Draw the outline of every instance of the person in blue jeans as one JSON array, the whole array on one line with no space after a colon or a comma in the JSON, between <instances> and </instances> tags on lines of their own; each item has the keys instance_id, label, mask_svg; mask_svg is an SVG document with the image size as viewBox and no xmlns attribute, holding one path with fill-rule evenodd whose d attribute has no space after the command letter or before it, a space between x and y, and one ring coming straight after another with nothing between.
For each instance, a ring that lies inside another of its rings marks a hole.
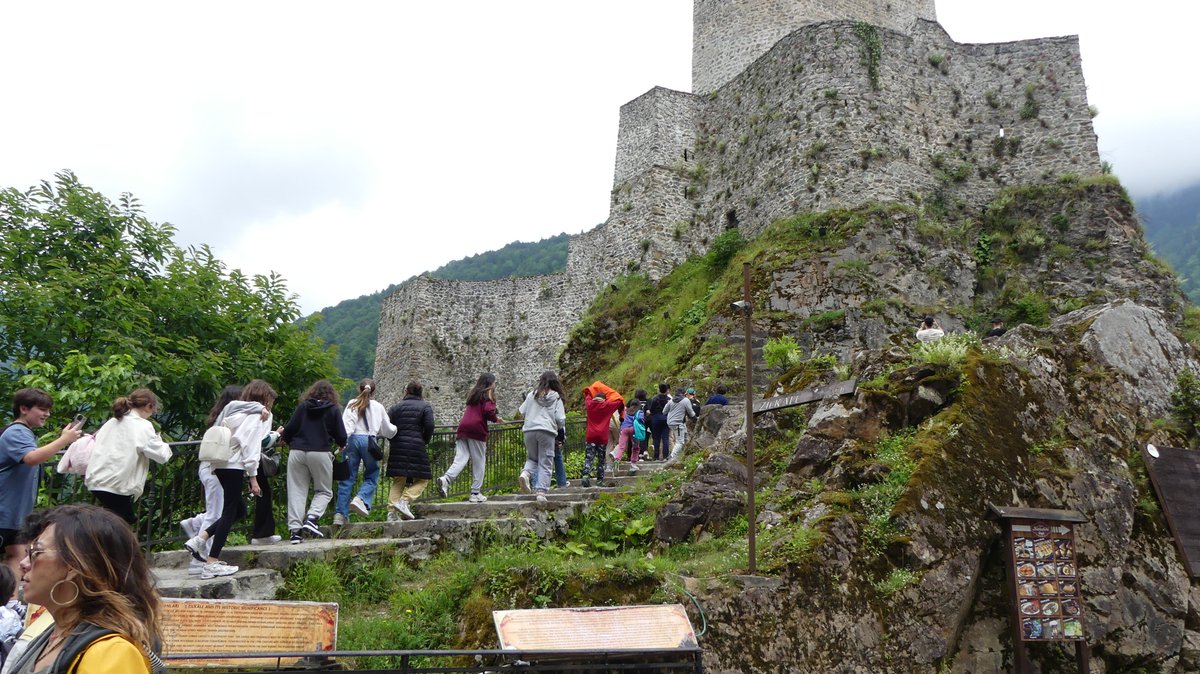
<instances>
[{"instance_id":1,"label":"person in blue jeans","mask_svg":"<svg viewBox=\"0 0 1200 674\"><path fill-rule=\"evenodd\" d=\"M664 411L667 403L672 399L668 394L669 386L663 382L659 387L659 394L650 401L649 412L649 417L653 448L653 460L658 461L665 459L669 451L668 443L669 431L667 417ZM647 452L647 461L651 452Z\"/></svg>"},{"instance_id":2,"label":"person in blue jeans","mask_svg":"<svg viewBox=\"0 0 1200 674\"><path fill-rule=\"evenodd\" d=\"M333 524L340 527L348 524L351 512L364 517L369 515L377 488L380 468L378 460L368 452L369 439L378 436L390 438L395 435L396 429L389 419L383 405L372 398L377 388L372 378L365 378L358 383L358 395L347 404L342 416L342 420L347 436L345 456L350 468L350 479L339 482ZM351 499L360 465L363 473L363 478L357 494Z\"/></svg>"}]
</instances>

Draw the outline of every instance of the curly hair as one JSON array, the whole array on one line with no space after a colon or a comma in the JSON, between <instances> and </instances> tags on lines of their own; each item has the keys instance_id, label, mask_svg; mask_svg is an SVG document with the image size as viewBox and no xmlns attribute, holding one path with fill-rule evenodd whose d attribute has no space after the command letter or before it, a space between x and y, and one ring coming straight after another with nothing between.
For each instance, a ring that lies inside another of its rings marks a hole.
<instances>
[{"instance_id":1,"label":"curly hair","mask_svg":"<svg viewBox=\"0 0 1200 674\"><path fill-rule=\"evenodd\" d=\"M79 588L79 597L73 606L80 619L117 632L142 648L148 655L161 640L160 626L162 607L152 574L136 537L126 522L110 511L91 505L71 504L56 507L45 512L44 527L54 524L54 545L65 565L78 573L75 581Z\"/></svg>"}]
</instances>

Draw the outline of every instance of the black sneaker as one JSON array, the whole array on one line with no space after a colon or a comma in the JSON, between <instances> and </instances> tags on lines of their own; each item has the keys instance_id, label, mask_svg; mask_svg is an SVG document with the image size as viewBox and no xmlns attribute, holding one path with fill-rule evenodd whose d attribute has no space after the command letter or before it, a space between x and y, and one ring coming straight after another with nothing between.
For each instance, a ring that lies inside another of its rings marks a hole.
<instances>
[{"instance_id":1,"label":"black sneaker","mask_svg":"<svg viewBox=\"0 0 1200 674\"><path fill-rule=\"evenodd\" d=\"M302 542L302 536L300 530L293 530L290 534L290 542L293 546Z\"/></svg>"},{"instance_id":2,"label":"black sneaker","mask_svg":"<svg viewBox=\"0 0 1200 674\"><path fill-rule=\"evenodd\" d=\"M320 529L317 523L318 519L315 515L308 515L305 519L301 527L312 535L319 538L324 538L324 534Z\"/></svg>"},{"instance_id":3,"label":"black sneaker","mask_svg":"<svg viewBox=\"0 0 1200 674\"><path fill-rule=\"evenodd\" d=\"M591 485L591 481L588 477L584 477L582 480L582 486L585 488L589 488Z\"/></svg>"}]
</instances>

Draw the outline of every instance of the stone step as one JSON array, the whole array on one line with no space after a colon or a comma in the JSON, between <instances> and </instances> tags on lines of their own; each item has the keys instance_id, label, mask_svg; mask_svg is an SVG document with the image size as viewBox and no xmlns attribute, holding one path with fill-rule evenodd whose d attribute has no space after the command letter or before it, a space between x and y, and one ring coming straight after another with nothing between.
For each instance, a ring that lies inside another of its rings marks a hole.
<instances>
[{"instance_id":1,"label":"stone step","mask_svg":"<svg viewBox=\"0 0 1200 674\"><path fill-rule=\"evenodd\" d=\"M157 588L162 596L176 598L232 599L251 600L267 600L274 599L278 588L283 585L282 573L273 569L242 569L233 575L205 579L189 575L186 568L154 568L153 572L157 580Z\"/></svg>"},{"instance_id":2,"label":"stone step","mask_svg":"<svg viewBox=\"0 0 1200 674\"><path fill-rule=\"evenodd\" d=\"M589 500L577 495L573 499L536 502L534 495L520 495L521 498L510 500L491 500L481 503L471 503L466 501L450 502L416 503L411 506L413 513L422 519L450 518L455 519L493 519L514 517L545 519L551 517L570 517L582 510Z\"/></svg>"},{"instance_id":3,"label":"stone step","mask_svg":"<svg viewBox=\"0 0 1200 674\"><path fill-rule=\"evenodd\" d=\"M460 518L442 517L395 522L374 522L352 523L339 529L337 541L343 542L362 539L372 540L391 536L398 540L403 540L407 537L417 537L430 540L437 550L452 550L461 554L469 554L475 551L479 541L491 537L524 537L531 534L543 540L566 532L571 510L559 510L551 517Z\"/></svg>"},{"instance_id":4,"label":"stone step","mask_svg":"<svg viewBox=\"0 0 1200 674\"><path fill-rule=\"evenodd\" d=\"M222 551L221 560L244 569L263 568L285 571L298 562L306 560L324 560L344 551L357 555L401 554L414 559L426 559L432 554L434 545L431 539L418 536L339 540L329 538L319 539L309 538L294 546L288 540L272 545L260 545L228 546ZM153 553L150 566L155 569L186 569L192 558L184 549Z\"/></svg>"}]
</instances>

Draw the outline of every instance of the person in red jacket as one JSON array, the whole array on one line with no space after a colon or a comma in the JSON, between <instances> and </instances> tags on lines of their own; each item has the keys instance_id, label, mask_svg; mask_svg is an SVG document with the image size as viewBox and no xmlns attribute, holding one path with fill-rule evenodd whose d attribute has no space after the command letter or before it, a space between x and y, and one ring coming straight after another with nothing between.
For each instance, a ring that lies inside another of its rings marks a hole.
<instances>
[{"instance_id":1,"label":"person in red jacket","mask_svg":"<svg viewBox=\"0 0 1200 674\"><path fill-rule=\"evenodd\" d=\"M619 394L606 386L608 394L594 385L584 390L587 422L585 437L585 457L582 475L584 487L590 487L590 476L594 464L596 468L596 477L598 482L603 480L605 471L606 449L609 433L609 420L614 412L624 407L624 401Z\"/></svg>"}]
</instances>

